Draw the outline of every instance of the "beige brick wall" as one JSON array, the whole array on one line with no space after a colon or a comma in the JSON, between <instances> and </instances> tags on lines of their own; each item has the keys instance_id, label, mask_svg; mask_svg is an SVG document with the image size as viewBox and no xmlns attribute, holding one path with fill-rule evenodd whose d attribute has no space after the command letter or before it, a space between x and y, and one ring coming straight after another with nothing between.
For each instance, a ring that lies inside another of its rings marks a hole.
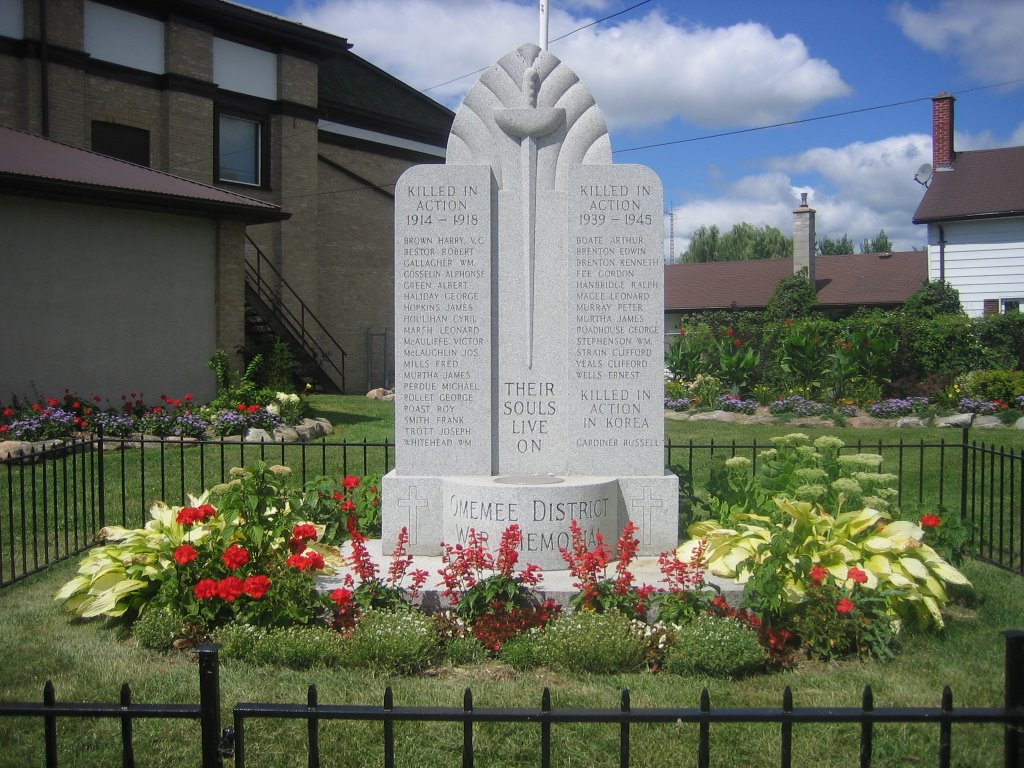
<instances>
[{"instance_id":1,"label":"beige brick wall","mask_svg":"<svg viewBox=\"0 0 1024 768\"><path fill-rule=\"evenodd\" d=\"M212 31L170 20L165 25L165 65L167 72L188 77L207 82L212 81L213 64L212 59Z\"/></svg>"}]
</instances>

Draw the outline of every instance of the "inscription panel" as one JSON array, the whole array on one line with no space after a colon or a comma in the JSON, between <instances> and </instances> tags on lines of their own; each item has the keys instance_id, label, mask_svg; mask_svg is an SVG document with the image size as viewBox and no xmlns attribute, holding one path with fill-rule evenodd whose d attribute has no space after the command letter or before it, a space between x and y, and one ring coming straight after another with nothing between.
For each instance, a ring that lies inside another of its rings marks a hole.
<instances>
[{"instance_id":1,"label":"inscription panel","mask_svg":"<svg viewBox=\"0 0 1024 768\"><path fill-rule=\"evenodd\" d=\"M402 175L396 187L395 273L396 343L395 417L396 467L401 474L491 473L491 281L492 269L490 170L481 167L415 166Z\"/></svg>"},{"instance_id":2,"label":"inscription panel","mask_svg":"<svg viewBox=\"0 0 1024 768\"><path fill-rule=\"evenodd\" d=\"M660 474L663 470L663 330L664 326L663 195L659 178L647 167L625 166L581 166L570 178L569 231L569 396L571 443L569 449L575 471L597 474Z\"/></svg>"}]
</instances>

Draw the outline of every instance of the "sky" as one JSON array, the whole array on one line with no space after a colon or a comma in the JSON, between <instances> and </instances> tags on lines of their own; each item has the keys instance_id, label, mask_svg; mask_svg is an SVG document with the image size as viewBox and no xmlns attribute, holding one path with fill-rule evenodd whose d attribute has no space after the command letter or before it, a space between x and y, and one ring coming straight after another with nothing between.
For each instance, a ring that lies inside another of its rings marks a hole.
<instances>
[{"instance_id":1,"label":"sky","mask_svg":"<svg viewBox=\"0 0 1024 768\"><path fill-rule=\"evenodd\" d=\"M1024 145L1024 2L1014 0L646 0L550 0L549 50L574 71L593 95L608 124L616 163L638 163L656 170L665 188L666 252L679 259L697 227L717 225L723 233L739 222L774 226L791 235L793 211L805 191L816 214L817 237L850 237L856 245L884 229L898 251L925 247L926 230L910 222L925 189L913 179L920 166L931 161L931 98L943 91L955 94L955 150ZM353 52L456 111L478 73L524 42L539 42L538 0L241 0L245 4L349 39Z\"/></svg>"}]
</instances>

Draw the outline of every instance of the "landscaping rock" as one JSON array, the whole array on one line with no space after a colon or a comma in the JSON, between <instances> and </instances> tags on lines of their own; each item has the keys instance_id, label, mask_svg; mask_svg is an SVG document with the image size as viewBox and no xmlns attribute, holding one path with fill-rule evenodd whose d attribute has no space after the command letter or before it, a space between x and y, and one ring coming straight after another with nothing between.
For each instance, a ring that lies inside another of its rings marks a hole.
<instances>
[{"instance_id":1,"label":"landscaping rock","mask_svg":"<svg viewBox=\"0 0 1024 768\"><path fill-rule=\"evenodd\" d=\"M1013 428L1020 430L1024 429L1024 417L1020 417L1013 425Z\"/></svg>"},{"instance_id":2,"label":"landscaping rock","mask_svg":"<svg viewBox=\"0 0 1024 768\"><path fill-rule=\"evenodd\" d=\"M944 428L961 428L970 427L974 418L973 412L944 417L936 417L934 424L935 427Z\"/></svg>"},{"instance_id":3,"label":"landscaping rock","mask_svg":"<svg viewBox=\"0 0 1024 768\"><path fill-rule=\"evenodd\" d=\"M899 428L924 428L928 426L927 420L916 416L905 416L897 419L896 426Z\"/></svg>"},{"instance_id":4,"label":"landscaping rock","mask_svg":"<svg viewBox=\"0 0 1024 768\"><path fill-rule=\"evenodd\" d=\"M691 417L691 413L684 411L678 411L666 410L664 413L666 419L681 421L688 421Z\"/></svg>"},{"instance_id":5,"label":"landscaping rock","mask_svg":"<svg viewBox=\"0 0 1024 768\"><path fill-rule=\"evenodd\" d=\"M972 428L984 429L999 428L1004 426L1003 422L996 416L976 416L971 424Z\"/></svg>"},{"instance_id":6,"label":"landscaping rock","mask_svg":"<svg viewBox=\"0 0 1024 768\"><path fill-rule=\"evenodd\" d=\"M386 396L390 394L393 395L393 391L382 388L376 388L367 392L366 397L369 399L383 400L388 398Z\"/></svg>"},{"instance_id":7,"label":"landscaping rock","mask_svg":"<svg viewBox=\"0 0 1024 768\"><path fill-rule=\"evenodd\" d=\"M0 461L6 461L15 458L19 458L26 455L30 452L32 444L28 442L20 441L2 441L0 444Z\"/></svg>"},{"instance_id":8,"label":"landscaping rock","mask_svg":"<svg viewBox=\"0 0 1024 768\"><path fill-rule=\"evenodd\" d=\"M891 426L893 420L880 418L861 413L855 416L846 419L846 426L853 428L875 428Z\"/></svg>"},{"instance_id":9,"label":"landscaping rock","mask_svg":"<svg viewBox=\"0 0 1024 768\"><path fill-rule=\"evenodd\" d=\"M323 428L323 432L324 436L333 434L335 430L333 426L329 420L323 417L319 417L312 419L317 423ZM393 398L393 392L392 395Z\"/></svg>"},{"instance_id":10,"label":"landscaping rock","mask_svg":"<svg viewBox=\"0 0 1024 768\"><path fill-rule=\"evenodd\" d=\"M309 418L305 418L294 427L299 436L299 439L305 442L321 438L325 433L323 426L316 420Z\"/></svg>"},{"instance_id":11,"label":"landscaping rock","mask_svg":"<svg viewBox=\"0 0 1024 768\"><path fill-rule=\"evenodd\" d=\"M250 428L245 435L244 441L247 443L256 443L273 442L273 438L266 430L257 428Z\"/></svg>"},{"instance_id":12,"label":"landscaping rock","mask_svg":"<svg viewBox=\"0 0 1024 768\"><path fill-rule=\"evenodd\" d=\"M739 414L733 412L718 410L707 412L701 412L692 414L689 420L696 421L711 421L727 423L732 423L738 421Z\"/></svg>"},{"instance_id":13,"label":"landscaping rock","mask_svg":"<svg viewBox=\"0 0 1024 768\"><path fill-rule=\"evenodd\" d=\"M278 425L273 432L273 438L275 442L293 443L299 441L299 436L296 430L292 427L285 425Z\"/></svg>"},{"instance_id":14,"label":"landscaping rock","mask_svg":"<svg viewBox=\"0 0 1024 768\"><path fill-rule=\"evenodd\" d=\"M744 424L761 425L768 425L777 423L780 420L775 416L769 413L759 413L761 412L749 415L743 417L742 421Z\"/></svg>"},{"instance_id":15,"label":"landscaping rock","mask_svg":"<svg viewBox=\"0 0 1024 768\"><path fill-rule=\"evenodd\" d=\"M835 426L834 421L818 416L811 416L793 419L787 422L787 426L808 428L817 427L831 428Z\"/></svg>"}]
</instances>

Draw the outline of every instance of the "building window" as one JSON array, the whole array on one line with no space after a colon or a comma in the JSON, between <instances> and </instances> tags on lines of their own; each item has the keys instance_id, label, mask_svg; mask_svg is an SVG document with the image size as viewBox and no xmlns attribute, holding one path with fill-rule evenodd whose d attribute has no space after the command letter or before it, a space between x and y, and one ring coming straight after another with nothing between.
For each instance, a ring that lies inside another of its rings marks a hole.
<instances>
[{"instance_id":1,"label":"building window","mask_svg":"<svg viewBox=\"0 0 1024 768\"><path fill-rule=\"evenodd\" d=\"M1012 313L1021 311L1021 305L1024 304L1024 298L1015 298L1011 299L1002 299L1002 308L1004 313Z\"/></svg>"},{"instance_id":2,"label":"building window","mask_svg":"<svg viewBox=\"0 0 1024 768\"><path fill-rule=\"evenodd\" d=\"M150 135L148 130L101 121L92 121L92 127L91 146L93 151L102 154L113 157L146 167L150 167Z\"/></svg>"},{"instance_id":3,"label":"building window","mask_svg":"<svg viewBox=\"0 0 1024 768\"><path fill-rule=\"evenodd\" d=\"M985 316L999 313L999 308L1000 304L998 299L983 299L983 308L982 312Z\"/></svg>"},{"instance_id":4,"label":"building window","mask_svg":"<svg viewBox=\"0 0 1024 768\"><path fill-rule=\"evenodd\" d=\"M217 124L218 130L217 142L218 150L218 179L222 181L261 186L265 146L264 122L220 113Z\"/></svg>"}]
</instances>

